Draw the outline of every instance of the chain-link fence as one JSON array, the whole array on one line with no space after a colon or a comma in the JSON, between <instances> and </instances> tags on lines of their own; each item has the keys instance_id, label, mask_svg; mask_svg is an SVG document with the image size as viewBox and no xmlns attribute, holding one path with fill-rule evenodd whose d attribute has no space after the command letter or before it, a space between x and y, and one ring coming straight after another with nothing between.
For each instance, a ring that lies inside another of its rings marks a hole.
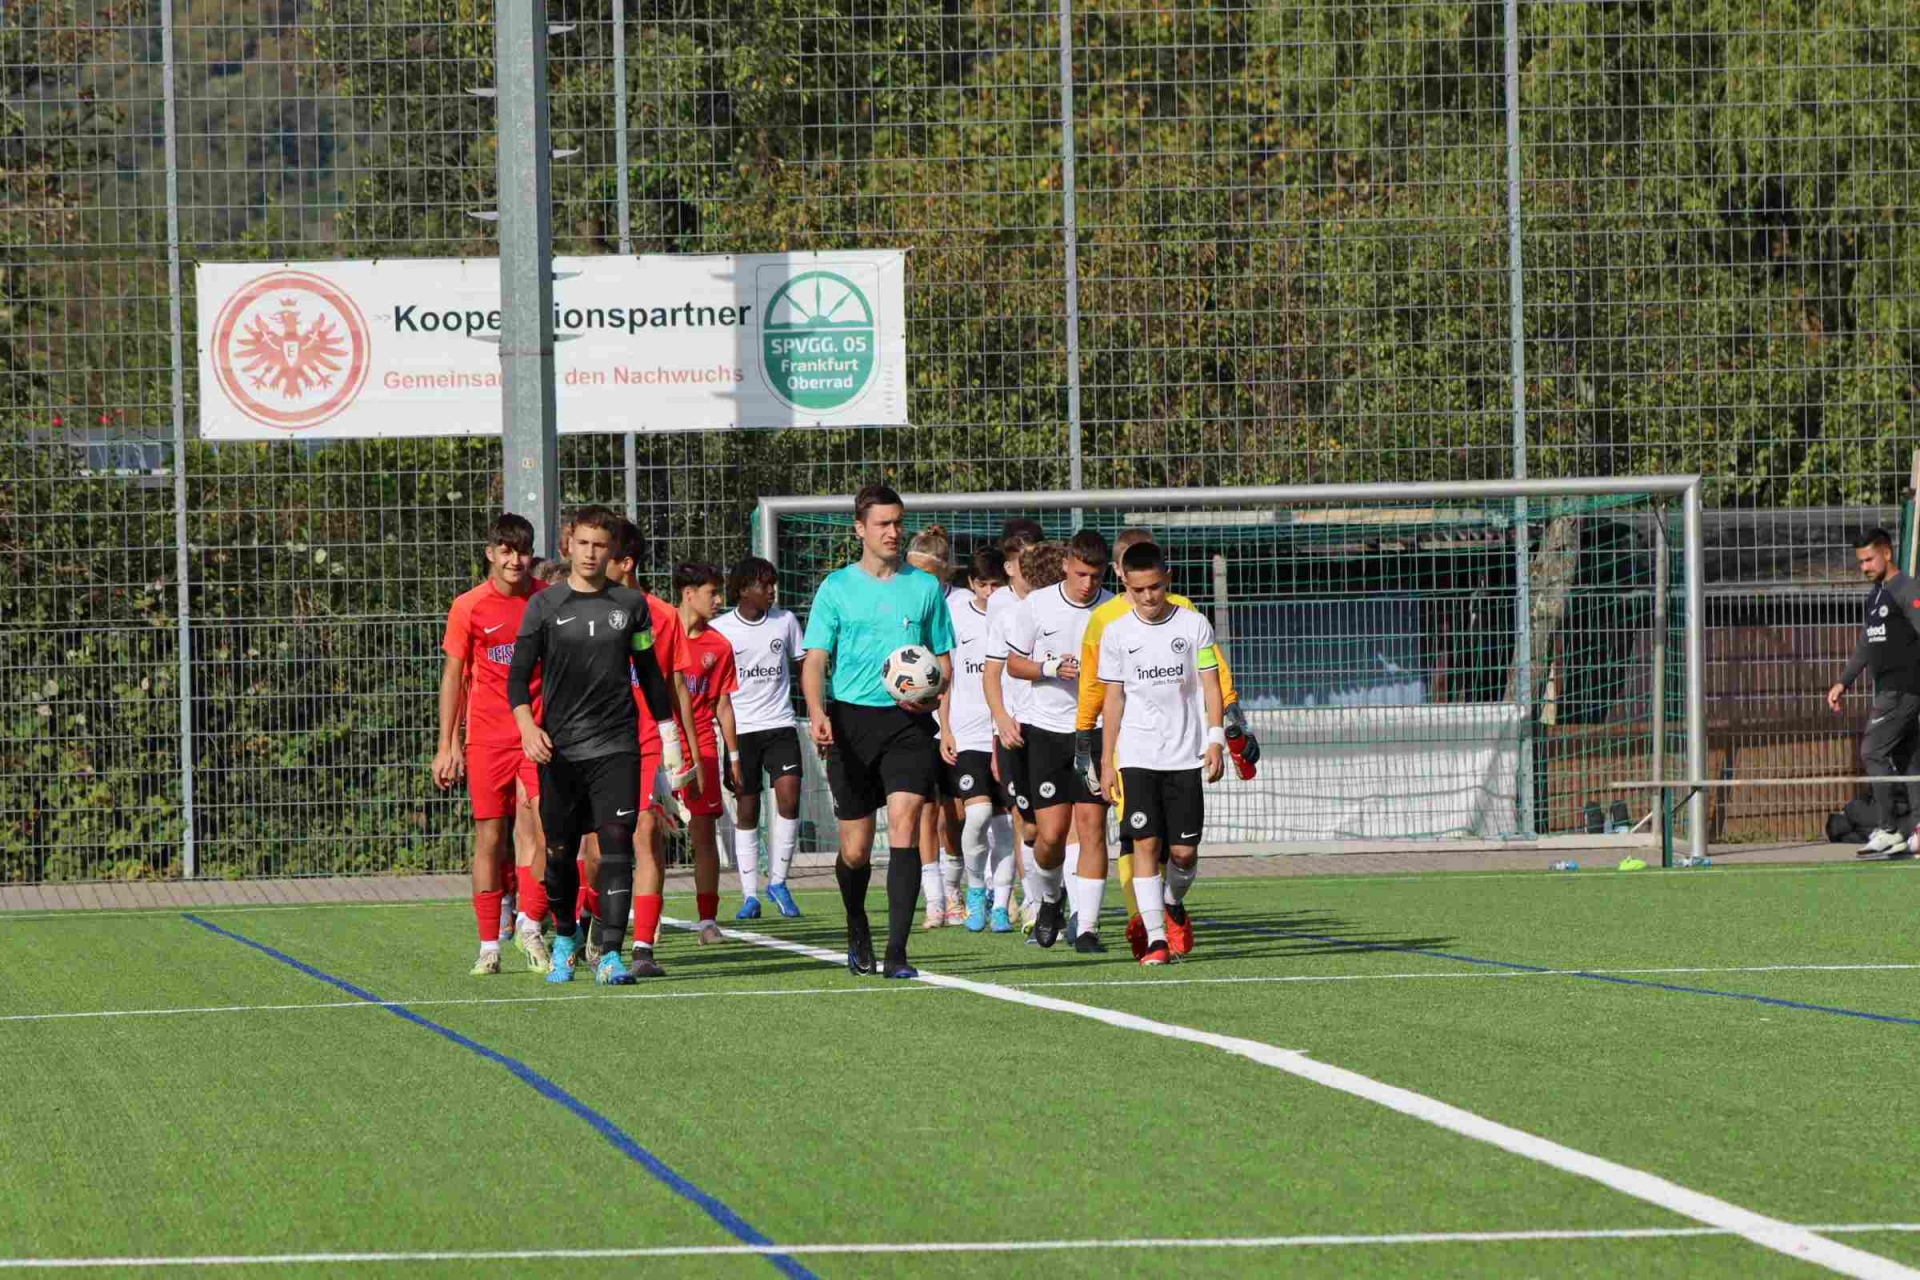
<instances>
[{"instance_id":1,"label":"chain-link fence","mask_svg":"<svg viewBox=\"0 0 1920 1280\"><path fill-rule=\"evenodd\" d=\"M1848 535L1899 503L1915 438L1917 18L1894 0L1450 3L999 6L835 0L551 2L556 251L566 254L907 248L911 428L563 437L564 499L624 506L651 535L654 576L679 557L740 555L757 494L846 492L881 474L905 489L1017 490L1702 472L1708 477L1714 768L1828 774L1851 757L1852 728L1819 708L1858 609ZM499 444L482 439L214 444L196 440L195 262L492 255L495 176L490 0L11 0L0 12L0 626L9 730L0 758L0 879L292 874L442 868L464 861L464 814L429 785L438 620L480 571L479 533L499 502ZM1828 798L1793 797L1725 813L1721 835L1809 834Z\"/></svg>"}]
</instances>

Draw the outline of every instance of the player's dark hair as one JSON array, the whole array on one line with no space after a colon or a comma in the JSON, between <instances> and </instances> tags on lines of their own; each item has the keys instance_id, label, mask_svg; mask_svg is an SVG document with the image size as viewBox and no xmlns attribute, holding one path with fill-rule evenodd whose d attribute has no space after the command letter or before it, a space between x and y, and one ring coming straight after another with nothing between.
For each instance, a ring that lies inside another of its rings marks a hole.
<instances>
[{"instance_id":1,"label":"player's dark hair","mask_svg":"<svg viewBox=\"0 0 1920 1280\"><path fill-rule=\"evenodd\" d=\"M1067 549L1058 542L1041 542L1025 549L1020 555L1021 570L1028 583L1030 589L1035 590L1054 585L1064 580L1064 561Z\"/></svg>"},{"instance_id":2,"label":"player's dark hair","mask_svg":"<svg viewBox=\"0 0 1920 1280\"><path fill-rule=\"evenodd\" d=\"M1155 536L1150 529L1138 526L1122 529L1113 542L1113 556L1122 557L1129 548L1135 545L1155 541Z\"/></svg>"},{"instance_id":3,"label":"player's dark hair","mask_svg":"<svg viewBox=\"0 0 1920 1280\"><path fill-rule=\"evenodd\" d=\"M872 507L891 505L904 507L904 502L896 490L886 484L878 483L865 486L856 495L854 512L856 521L863 522Z\"/></svg>"},{"instance_id":4,"label":"player's dark hair","mask_svg":"<svg viewBox=\"0 0 1920 1280\"><path fill-rule=\"evenodd\" d=\"M533 550L534 531L531 522L524 517L507 511L495 518L489 527L487 537L487 546L502 546L523 554L531 554Z\"/></svg>"},{"instance_id":5,"label":"player's dark hair","mask_svg":"<svg viewBox=\"0 0 1920 1280\"><path fill-rule=\"evenodd\" d=\"M1003 545L1010 540L1020 540L1023 546L1030 546L1045 540L1045 533L1041 524L1035 519L1017 516L1008 518L1002 526L1001 541Z\"/></svg>"},{"instance_id":6,"label":"player's dark hair","mask_svg":"<svg viewBox=\"0 0 1920 1280\"><path fill-rule=\"evenodd\" d=\"M1105 569L1111 561L1111 550L1104 536L1094 529L1084 528L1074 534L1066 547L1067 555L1091 567Z\"/></svg>"},{"instance_id":7,"label":"player's dark hair","mask_svg":"<svg viewBox=\"0 0 1920 1280\"><path fill-rule=\"evenodd\" d=\"M726 577L725 589L729 604L737 604L744 590L756 584L775 585L777 581L777 570L771 562L758 556L748 556L737 562Z\"/></svg>"},{"instance_id":8,"label":"player's dark hair","mask_svg":"<svg viewBox=\"0 0 1920 1280\"><path fill-rule=\"evenodd\" d=\"M630 520L619 518L612 532L612 545L610 554L615 558L628 559L634 562L636 572L645 554L646 548L645 538L638 526Z\"/></svg>"},{"instance_id":9,"label":"player's dark hair","mask_svg":"<svg viewBox=\"0 0 1920 1280\"><path fill-rule=\"evenodd\" d=\"M968 575L972 580L1003 585L1008 582L1005 555L996 547L986 546L977 549L971 559Z\"/></svg>"},{"instance_id":10,"label":"player's dark hair","mask_svg":"<svg viewBox=\"0 0 1920 1280\"><path fill-rule=\"evenodd\" d=\"M619 530L622 518L605 506L595 504L580 508L574 514L570 522L571 530L575 532L582 528L592 528L605 532L617 546Z\"/></svg>"},{"instance_id":11,"label":"player's dark hair","mask_svg":"<svg viewBox=\"0 0 1920 1280\"><path fill-rule=\"evenodd\" d=\"M1153 541L1143 541L1129 546L1123 554L1121 564L1122 572L1157 570L1162 572L1167 568L1163 550Z\"/></svg>"},{"instance_id":12,"label":"player's dark hair","mask_svg":"<svg viewBox=\"0 0 1920 1280\"><path fill-rule=\"evenodd\" d=\"M1863 550L1877 545L1891 551L1893 547L1893 537L1883 528L1876 527L1862 530L1853 541L1854 550Z\"/></svg>"},{"instance_id":13,"label":"player's dark hair","mask_svg":"<svg viewBox=\"0 0 1920 1280\"><path fill-rule=\"evenodd\" d=\"M706 562L683 562L675 567L671 580L676 605L685 590L709 584L720 586L723 582L722 572L717 566Z\"/></svg>"}]
</instances>

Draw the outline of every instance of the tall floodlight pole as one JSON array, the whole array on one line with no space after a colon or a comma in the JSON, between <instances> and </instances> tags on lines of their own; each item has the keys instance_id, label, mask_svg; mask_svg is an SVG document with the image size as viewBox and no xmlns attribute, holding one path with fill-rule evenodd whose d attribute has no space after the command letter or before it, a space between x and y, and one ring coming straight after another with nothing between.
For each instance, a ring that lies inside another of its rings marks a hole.
<instances>
[{"instance_id":1,"label":"tall floodlight pole","mask_svg":"<svg viewBox=\"0 0 1920 1280\"><path fill-rule=\"evenodd\" d=\"M548 27L544 5L524 0L495 0L498 128L499 258L501 301L500 355L503 379L503 462L505 506L532 521L539 554L556 555L559 488L554 347L550 135L547 53Z\"/></svg>"}]
</instances>

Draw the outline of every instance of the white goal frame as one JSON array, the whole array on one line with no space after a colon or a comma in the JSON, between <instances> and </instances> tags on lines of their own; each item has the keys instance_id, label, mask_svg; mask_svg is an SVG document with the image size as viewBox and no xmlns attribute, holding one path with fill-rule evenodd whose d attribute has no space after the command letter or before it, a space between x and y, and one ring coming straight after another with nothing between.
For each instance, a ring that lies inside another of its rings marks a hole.
<instances>
[{"instance_id":1,"label":"white goal frame","mask_svg":"<svg viewBox=\"0 0 1920 1280\"><path fill-rule=\"evenodd\" d=\"M1705 615L1702 479L1698 474L1581 478L1398 483L1201 487L1177 489L1058 490L1043 492L1000 491L901 495L910 512L992 509L1039 510L1147 510L1176 507L1285 507L1292 504L1440 502L1466 500L1514 500L1518 532L1516 579L1524 597L1529 567L1525 502L1535 498L1638 496L1679 501L1682 513L1684 617L1686 777L1704 778L1707 766L1707 728L1704 685ZM758 554L779 567L779 524L784 515L850 514L855 497L849 495L760 497L756 517ZM1664 702L1666 604L1671 588L1666 579L1665 522L1656 520L1654 662L1656 716ZM1687 800L1690 853L1706 856L1705 796L1696 788ZM1527 608L1516 609L1516 663L1530 660L1531 622ZM1665 778L1663 733L1657 725L1653 738L1655 777ZM1518 681L1522 719L1531 718L1531 681ZM1531 787L1531 764L1522 764L1523 786ZM1656 832L1664 834L1665 814L1655 811Z\"/></svg>"}]
</instances>

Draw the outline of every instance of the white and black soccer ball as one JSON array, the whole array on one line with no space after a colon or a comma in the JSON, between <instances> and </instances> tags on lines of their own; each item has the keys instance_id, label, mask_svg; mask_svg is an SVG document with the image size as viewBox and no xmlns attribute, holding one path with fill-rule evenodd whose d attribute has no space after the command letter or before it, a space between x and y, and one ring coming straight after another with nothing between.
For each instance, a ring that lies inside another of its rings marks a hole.
<instances>
[{"instance_id":1,"label":"white and black soccer ball","mask_svg":"<svg viewBox=\"0 0 1920 1280\"><path fill-rule=\"evenodd\" d=\"M889 695L902 707L925 708L937 704L944 688L943 672L934 654L924 646L908 645L895 650L883 663L882 680Z\"/></svg>"}]
</instances>

